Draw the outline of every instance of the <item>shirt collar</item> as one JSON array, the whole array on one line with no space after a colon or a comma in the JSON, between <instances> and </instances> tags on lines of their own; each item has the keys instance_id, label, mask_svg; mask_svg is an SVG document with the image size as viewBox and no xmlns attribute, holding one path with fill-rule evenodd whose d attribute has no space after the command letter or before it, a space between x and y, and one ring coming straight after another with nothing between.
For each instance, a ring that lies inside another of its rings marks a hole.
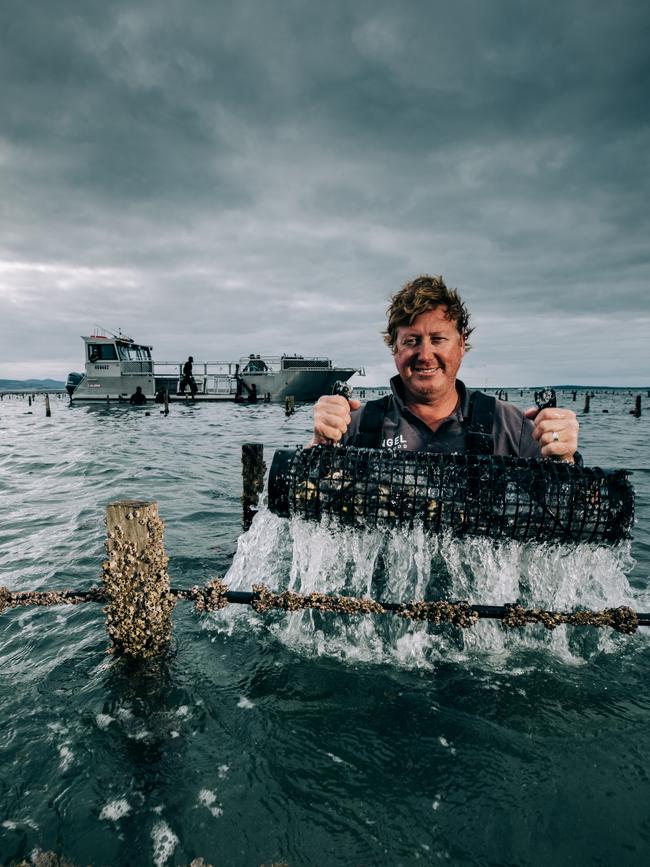
<instances>
[{"instance_id":1,"label":"shirt collar","mask_svg":"<svg viewBox=\"0 0 650 867\"><path fill-rule=\"evenodd\" d=\"M463 382L457 378L456 383L456 387L459 398L458 404L454 411L450 414L449 418L454 418L462 422L467 416L469 412L469 403L470 393ZM396 375L391 378L390 383L393 396L396 403L401 411L408 410L404 403L403 392L403 384L400 376Z\"/></svg>"}]
</instances>

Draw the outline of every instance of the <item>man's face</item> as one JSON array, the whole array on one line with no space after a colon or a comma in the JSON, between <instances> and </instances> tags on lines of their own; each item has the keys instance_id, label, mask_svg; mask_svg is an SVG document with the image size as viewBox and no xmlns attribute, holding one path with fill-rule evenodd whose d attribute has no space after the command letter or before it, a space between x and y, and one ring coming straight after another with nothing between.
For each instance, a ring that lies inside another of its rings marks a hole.
<instances>
[{"instance_id":1,"label":"man's face","mask_svg":"<svg viewBox=\"0 0 650 867\"><path fill-rule=\"evenodd\" d=\"M446 307L440 306L419 315L411 325L398 327L394 356L397 369L405 387L407 399L420 403L431 403L443 399L455 391L456 376L465 351L465 339L459 334L455 323L445 318Z\"/></svg>"}]
</instances>

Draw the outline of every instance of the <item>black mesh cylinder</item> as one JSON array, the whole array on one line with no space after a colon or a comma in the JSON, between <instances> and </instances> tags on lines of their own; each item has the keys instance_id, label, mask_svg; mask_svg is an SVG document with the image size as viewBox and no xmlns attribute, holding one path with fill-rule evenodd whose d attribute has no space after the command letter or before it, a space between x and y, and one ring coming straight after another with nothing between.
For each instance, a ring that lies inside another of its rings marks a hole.
<instances>
[{"instance_id":1,"label":"black mesh cylinder","mask_svg":"<svg viewBox=\"0 0 650 867\"><path fill-rule=\"evenodd\" d=\"M344 524L363 526L420 523L431 532L541 541L614 543L629 537L634 515L634 495L626 470L601 470L557 461L488 456L449 455L342 447L322 446L306 449L276 451L269 475L268 505L275 514L286 516L296 514L316 521L328 515Z\"/></svg>"}]
</instances>

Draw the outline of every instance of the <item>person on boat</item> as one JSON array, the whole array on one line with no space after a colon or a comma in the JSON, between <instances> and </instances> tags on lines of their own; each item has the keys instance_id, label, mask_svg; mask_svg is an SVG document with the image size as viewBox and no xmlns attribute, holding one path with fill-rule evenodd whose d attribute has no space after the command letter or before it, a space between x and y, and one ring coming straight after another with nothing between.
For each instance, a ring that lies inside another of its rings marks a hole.
<instances>
[{"instance_id":1,"label":"person on boat","mask_svg":"<svg viewBox=\"0 0 650 867\"><path fill-rule=\"evenodd\" d=\"M441 277L423 275L406 284L391 300L384 340L391 349L398 373L391 380L391 395L362 404L357 400L334 395L322 396L315 405L312 445L335 443L364 447L383 447L440 453L492 454L522 457L550 457L573 462L577 455L578 423L574 412L561 408L529 409L523 413L511 404L468 388L457 377L473 329L469 325L469 313L457 290L448 288Z\"/></svg>"},{"instance_id":2,"label":"person on boat","mask_svg":"<svg viewBox=\"0 0 650 867\"><path fill-rule=\"evenodd\" d=\"M142 390L141 386L137 386L135 392L131 396L129 401L131 405L143 405L147 403L147 399Z\"/></svg>"},{"instance_id":3,"label":"person on boat","mask_svg":"<svg viewBox=\"0 0 650 867\"><path fill-rule=\"evenodd\" d=\"M184 395L186 386L189 386L193 398L198 390L198 387L193 376L193 357L189 356L183 367L183 376L179 385L179 393Z\"/></svg>"}]
</instances>

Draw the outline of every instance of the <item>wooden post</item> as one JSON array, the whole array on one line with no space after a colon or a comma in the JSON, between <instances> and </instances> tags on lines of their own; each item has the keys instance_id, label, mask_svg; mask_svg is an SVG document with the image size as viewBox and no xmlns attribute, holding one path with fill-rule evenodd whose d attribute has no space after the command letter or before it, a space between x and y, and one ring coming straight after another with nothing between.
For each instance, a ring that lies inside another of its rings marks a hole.
<instances>
[{"instance_id":1,"label":"wooden post","mask_svg":"<svg viewBox=\"0 0 650 867\"><path fill-rule=\"evenodd\" d=\"M583 411L586 414L590 412L590 395L588 391L585 396L585 403Z\"/></svg>"},{"instance_id":2,"label":"wooden post","mask_svg":"<svg viewBox=\"0 0 650 867\"><path fill-rule=\"evenodd\" d=\"M49 395L45 394L45 413L47 418L51 417L51 410L50 406Z\"/></svg>"},{"instance_id":3,"label":"wooden post","mask_svg":"<svg viewBox=\"0 0 650 867\"><path fill-rule=\"evenodd\" d=\"M168 559L164 550L163 537L164 525L158 514L156 502L128 500L111 503L107 508L107 548L108 560L102 565L104 586L110 600L105 610L107 617L107 629L113 644L113 652L137 659L144 659L159 655L166 649L171 638L174 600L170 592L169 576L167 572Z\"/></svg>"},{"instance_id":4,"label":"wooden post","mask_svg":"<svg viewBox=\"0 0 650 867\"><path fill-rule=\"evenodd\" d=\"M165 386L164 390L164 414L167 415L169 414L169 395L168 390Z\"/></svg>"},{"instance_id":5,"label":"wooden post","mask_svg":"<svg viewBox=\"0 0 650 867\"><path fill-rule=\"evenodd\" d=\"M288 416L293 414L295 408L294 403L294 396L287 396L285 400L285 414Z\"/></svg>"},{"instance_id":6,"label":"wooden post","mask_svg":"<svg viewBox=\"0 0 650 867\"><path fill-rule=\"evenodd\" d=\"M32 403L32 399L30 394L28 397L28 404L31 408Z\"/></svg>"},{"instance_id":7,"label":"wooden post","mask_svg":"<svg viewBox=\"0 0 650 867\"><path fill-rule=\"evenodd\" d=\"M577 397L577 391L575 390L573 390L572 395L573 402L575 402Z\"/></svg>"},{"instance_id":8,"label":"wooden post","mask_svg":"<svg viewBox=\"0 0 650 867\"><path fill-rule=\"evenodd\" d=\"M243 489L242 503L243 509L243 524L244 530L248 530L257 511L259 495L263 490L266 466L263 459L263 444L255 443L243 443L242 448L242 467Z\"/></svg>"},{"instance_id":9,"label":"wooden post","mask_svg":"<svg viewBox=\"0 0 650 867\"><path fill-rule=\"evenodd\" d=\"M635 405L634 409L630 410L630 414L637 418L640 418L642 414L641 401L641 396L640 394L636 396Z\"/></svg>"}]
</instances>

